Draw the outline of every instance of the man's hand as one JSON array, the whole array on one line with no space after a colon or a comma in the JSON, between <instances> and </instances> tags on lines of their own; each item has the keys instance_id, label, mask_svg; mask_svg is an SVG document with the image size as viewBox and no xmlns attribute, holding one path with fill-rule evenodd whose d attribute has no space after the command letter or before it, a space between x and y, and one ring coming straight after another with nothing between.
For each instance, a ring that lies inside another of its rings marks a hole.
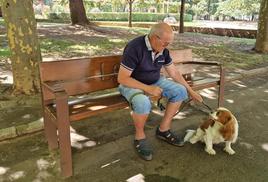
<instances>
[{"instance_id":1,"label":"man's hand","mask_svg":"<svg viewBox=\"0 0 268 182\"><path fill-rule=\"evenodd\" d=\"M194 91L193 90L190 94L190 95L194 101L197 101L201 103L202 101L203 103L203 97L202 99L201 95Z\"/></svg>"},{"instance_id":2,"label":"man's hand","mask_svg":"<svg viewBox=\"0 0 268 182\"><path fill-rule=\"evenodd\" d=\"M157 86L148 86L146 90L144 91L147 93L153 96L161 96L163 90L159 87Z\"/></svg>"}]
</instances>

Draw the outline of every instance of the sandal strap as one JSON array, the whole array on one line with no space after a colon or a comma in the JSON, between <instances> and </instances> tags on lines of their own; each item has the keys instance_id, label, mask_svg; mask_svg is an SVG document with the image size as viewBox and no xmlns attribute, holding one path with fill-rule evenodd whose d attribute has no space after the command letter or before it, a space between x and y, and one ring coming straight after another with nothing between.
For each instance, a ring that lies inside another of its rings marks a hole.
<instances>
[{"instance_id":1,"label":"sandal strap","mask_svg":"<svg viewBox=\"0 0 268 182\"><path fill-rule=\"evenodd\" d=\"M177 136L172 132L169 130L168 130L164 132L160 132L164 134L163 135L165 138L170 140L173 141L179 138L177 137L179 136Z\"/></svg>"},{"instance_id":2,"label":"sandal strap","mask_svg":"<svg viewBox=\"0 0 268 182\"><path fill-rule=\"evenodd\" d=\"M164 140L169 143L173 145L179 146L183 146L184 143L183 140L181 140L179 136L174 133L170 130L169 130L162 132L159 130L159 126L156 131L156 136L160 139Z\"/></svg>"},{"instance_id":3,"label":"sandal strap","mask_svg":"<svg viewBox=\"0 0 268 182\"><path fill-rule=\"evenodd\" d=\"M134 143L135 146L138 152L139 152L146 155L147 154L148 154L152 153L152 149L148 142L147 143L146 139L143 139L139 140L135 140Z\"/></svg>"}]
</instances>

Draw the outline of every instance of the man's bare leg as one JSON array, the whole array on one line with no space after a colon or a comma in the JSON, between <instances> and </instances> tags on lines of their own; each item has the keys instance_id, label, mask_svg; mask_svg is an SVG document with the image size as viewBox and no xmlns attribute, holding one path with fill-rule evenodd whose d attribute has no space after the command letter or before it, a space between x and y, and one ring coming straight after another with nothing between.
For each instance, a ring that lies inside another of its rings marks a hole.
<instances>
[{"instance_id":1,"label":"man's bare leg","mask_svg":"<svg viewBox=\"0 0 268 182\"><path fill-rule=\"evenodd\" d=\"M137 140L144 139L146 138L144 130L144 127L148 117L148 114L137 114L133 112L132 115L132 117L134 121L134 125L136 130L135 135L135 139Z\"/></svg>"},{"instance_id":2,"label":"man's bare leg","mask_svg":"<svg viewBox=\"0 0 268 182\"><path fill-rule=\"evenodd\" d=\"M171 123L175 113L177 112L181 104L181 102L170 103L170 101L167 105L165 113L161 123L160 122L160 126L159 130L162 131L166 131L170 129L171 127Z\"/></svg>"},{"instance_id":3,"label":"man's bare leg","mask_svg":"<svg viewBox=\"0 0 268 182\"><path fill-rule=\"evenodd\" d=\"M172 119L179 108L181 104L181 102L178 102L174 103L170 103L167 105L165 114L161 123L160 124L159 128L157 128L156 132L156 136L160 139L165 141L170 144L181 147L182 145L183 147L184 143L182 139L174 133L170 131Z\"/></svg>"}]
</instances>

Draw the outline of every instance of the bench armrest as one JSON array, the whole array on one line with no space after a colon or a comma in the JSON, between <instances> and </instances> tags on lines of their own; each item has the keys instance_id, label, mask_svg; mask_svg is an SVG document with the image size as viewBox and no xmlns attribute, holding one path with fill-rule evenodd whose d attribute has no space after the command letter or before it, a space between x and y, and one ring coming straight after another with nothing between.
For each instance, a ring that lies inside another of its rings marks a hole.
<instances>
[{"instance_id":1,"label":"bench armrest","mask_svg":"<svg viewBox=\"0 0 268 182\"><path fill-rule=\"evenodd\" d=\"M62 84L58 82L42 82L42 86L43 86L49 90L49 91L53 93L60 92L65 92L65 90Z\"/></svg>"},{"instance_id":2,"label":"bench armrest","mask_svg":"<svg viewBox=\"0 0 268 182\"><path fill-rule=\"evenodd\" d=\"M185 62L181 62L181 64L192 64L207 65L218 66L222 66L222 64L217 62L209 61L189 61Z\"/></svg>"}]
</instances>

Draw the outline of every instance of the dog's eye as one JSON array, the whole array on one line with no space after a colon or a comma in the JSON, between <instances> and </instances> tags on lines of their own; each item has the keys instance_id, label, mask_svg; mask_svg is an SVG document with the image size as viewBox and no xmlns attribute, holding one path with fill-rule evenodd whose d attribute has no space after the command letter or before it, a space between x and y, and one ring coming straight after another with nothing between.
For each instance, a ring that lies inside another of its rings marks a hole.
<instances>
[{"instance_id":1,"label":"dog's eye","mask_svg":"<svg viewBox=\"0 0 268 182\"><path fill-rule=\"evenodd\" d=\"M218 116L220 112L218 110L216 113L216 116Z\"/></svg>"}]
</instances>

